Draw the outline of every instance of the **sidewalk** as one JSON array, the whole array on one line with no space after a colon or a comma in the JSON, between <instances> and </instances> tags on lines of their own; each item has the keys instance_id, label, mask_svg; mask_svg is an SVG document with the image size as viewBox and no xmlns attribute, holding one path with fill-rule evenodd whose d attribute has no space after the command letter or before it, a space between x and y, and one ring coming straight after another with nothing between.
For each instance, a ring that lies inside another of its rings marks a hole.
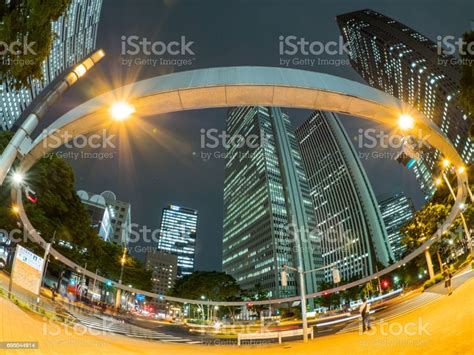
<instances>
[{"instance_id":1,"label":"sidewalk","mask_svg":"<svg viewBox=\"0 0 474 355\"><path fill-rule=\"evenodd\" d=\"M107 334L95 335L81 327L75 329L48 322L35 315L31 315L23 311L7 300L0 298L0 341L39 341L39 350L0 350L0 354L147 354L159 352L165 354L229 354L233 353L244 354L312 354L319 353L342 354L370 354L374 353L395 354L471 354L474 346L474 280L470 279L457 289L452 296L443 296L437 301L393 320L376 325L371 333L360 334L356 332L332 335L316 339L305 344L301 341L288 343L267 345L267 344L237 347L233 346L209 346L185 344L181 345L139 340L117 335Z\"/></svg>"}]
</instances>

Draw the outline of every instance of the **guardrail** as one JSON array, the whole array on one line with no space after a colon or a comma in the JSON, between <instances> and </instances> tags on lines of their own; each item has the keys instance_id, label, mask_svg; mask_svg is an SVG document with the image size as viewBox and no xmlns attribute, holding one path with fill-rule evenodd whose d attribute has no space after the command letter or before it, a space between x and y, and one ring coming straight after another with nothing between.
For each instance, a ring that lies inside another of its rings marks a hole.
<instances>
[{"instance_id":1,"label":"guardrail","mask_svg":"<svg viewBox=\"0 0 474 355\"><path fill-rule=\"evenodd\" d=\"M16 293L8 291L8 290L0 286L0 296L12 302L17 306L52 320L61 322L67 325L75 323L74 318L67 313L65 307L59 304L55 304L55 307L39 300L40 301L36 301L32 299Z\"/></svg>"},{"instance_id":2,"label":"guardrail","mask_svg":"<svg viewBox=\"0 0 474 355\"><path fill-rule=\"evenodd\" d=\"M242 340L255 340L274 339L278 339L279 344L281 344L283 338L302 336L304 335L304 329L297 329L295 330L291 330L276 332L272 332L250 333L239 333L237 341L238 346L242 346L241 345ZM312 326L308 331L308 335L310 335L312 340L314 338L314 332Z\"/></svg>"},{"instance_id":3,"label":"guardrail","mask_svg":"<svg viewBox=\"0 0 474 355\"><path fill-rule=\"evenodd\" d=\"M255 67L235 67L233 68L212 68L172 74L140 81L125 87L136 91L135 103L155 114L192 109L242 105L244 100L246 104L252 105L267 104L271 95L272 105L286 107L292 98L291 107L325 109L331 111L347 112L346 109L351 108L351 114L379 122L393 123L403 104L389 95L364 85L344 79L323 74L290 69ZM367 277L323 291L307 294L306 298L314 298L329 293L333 293L363 284L396 270L424 252L449 229L459 214L468 194L472 197L469 187L466 171L457 170L458 190L454 205L448 217L433 235L415 250L401 260ZM49 127L50 131L68 130L77 134L84 134L108 124L104 117L104 103L113 97L113 91L93 99L75 108L57 120ZM428 143L442 152L456 167L461 168L463 161L450 141L437 126L421 114L414 111L417 117L417 123L428 135ZM34 141L28 140L22 150L19 171L26 172L47 152L53 148L44 142L51 136L38 136ZM196 300L167 296L129 287L113 280L113 286L122 290L138 293L164 301L213 306L246 306L246 301L225 302L221 301ZM27 238L45 248L47 243L32 226L25 213L22 202L21 191L12 190L12 201L16 200L21 220L27 231ZM52 248L50 254L67 266L100 282L110 281L84 268ZM253 305L279 304L301 300L299 296L289 298L254 301ZM7 155L12 158L4 163L0 168L9 169L14 160L11 150L18 146L21 137L12 142L12 147ZM326 106L325 95L337 95L337 99L331 99ZM180 93L189 98L184 105ZM123 92L124 88L117 88L115 93ZM343 98L352 100L342 105Z\"/></svg>"}]
</instances>

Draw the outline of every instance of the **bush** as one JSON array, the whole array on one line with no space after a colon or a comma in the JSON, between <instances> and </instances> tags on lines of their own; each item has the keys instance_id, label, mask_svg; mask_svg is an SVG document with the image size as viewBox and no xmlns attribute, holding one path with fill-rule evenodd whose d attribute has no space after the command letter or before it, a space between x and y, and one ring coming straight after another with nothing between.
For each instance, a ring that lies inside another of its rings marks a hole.
<instances>
[{"instance_id":1,"label":"bush","mask_svg":"<svg viewBox=\"0 0 474 355\"><path fill-rule=\"evenodd\" d=\"M423 285L423 290L425 290L430 287L444 279L442 274L436 274L434 278L426 281Z\"/></svg>"}]
</instances>

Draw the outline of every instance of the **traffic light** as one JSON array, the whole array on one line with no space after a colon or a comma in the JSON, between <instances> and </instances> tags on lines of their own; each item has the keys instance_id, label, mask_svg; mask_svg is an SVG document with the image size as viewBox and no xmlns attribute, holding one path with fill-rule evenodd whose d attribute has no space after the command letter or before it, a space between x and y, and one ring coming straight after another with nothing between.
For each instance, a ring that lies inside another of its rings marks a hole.
<instances>
[{"instance_id":1,"label":"traffic light","mask_svg":"<svg viewBox=\"0 0 474 355\"><path fill-rule=\"evenodd\" d=\"M25 194L27 198L30 202L35 203L39 200L38 199L36 192L34 192L27 184L24 189L25 193Z\"/></svg>"},{"instance_id":2,"label":"traffic light","mask_svg":"<svg viewBox=\"0 0 474 355\"><path fill-rule=\"evenodd\" d=\"M383 289L387 289L388 288L390 284L389 284L388 280L383 280L381 283Z\"/></svg>"},{"instance_id":3,"label":"traffic light","mask_svg":"<svg viewBox=\"0 0 474 355\"><path fill-rule=\"evenodd\" d=\"M106 282L106 286L111 287L112 285L112 281L111 280L107 280Z\"/></svg>"}]
</instances>

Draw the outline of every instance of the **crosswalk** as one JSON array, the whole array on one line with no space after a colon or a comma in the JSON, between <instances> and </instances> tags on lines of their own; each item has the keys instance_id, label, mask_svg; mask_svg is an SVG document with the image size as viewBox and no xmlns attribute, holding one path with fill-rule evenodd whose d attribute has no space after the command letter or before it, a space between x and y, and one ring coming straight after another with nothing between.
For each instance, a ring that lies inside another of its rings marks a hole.
<instances>
[{"instance_id":1,"label":"crosswalk","mask_svg":"<svg viewBox=\"0 0 474 355\"><path fill-rule=\"evenodd\" d=\"M111 317L107 317L96 315L85 315L85 314L73 311L68 311L72 316L76 318L78 322L88 328L98 331L110 332L136 338L141 338L153 340L157 340L168 343L178 343L199 344L203 342L199 341L172 335L163 333L122 322Z\"/></svg>"},{"instance_id":2,"label":"crosswalk","mask_svg":"<svg viewBox=\"0 0 474 355\"><path fill-rule=\"evenodd\" d=\"M377 312L374 316L375 319L373 319L372 324L376 324L386 322L403 315L411 312L423 306L425 306L439 299L441 295L435 293L429 292L424 292L413 299L407 302L396 305L389 309L384 311L383 317L377 317ZM358 330L360 327L360 322L358 319L357 321L349 323L343 328L337 332L338 334L350 332Z\"/></svg>"}]
</instances>

